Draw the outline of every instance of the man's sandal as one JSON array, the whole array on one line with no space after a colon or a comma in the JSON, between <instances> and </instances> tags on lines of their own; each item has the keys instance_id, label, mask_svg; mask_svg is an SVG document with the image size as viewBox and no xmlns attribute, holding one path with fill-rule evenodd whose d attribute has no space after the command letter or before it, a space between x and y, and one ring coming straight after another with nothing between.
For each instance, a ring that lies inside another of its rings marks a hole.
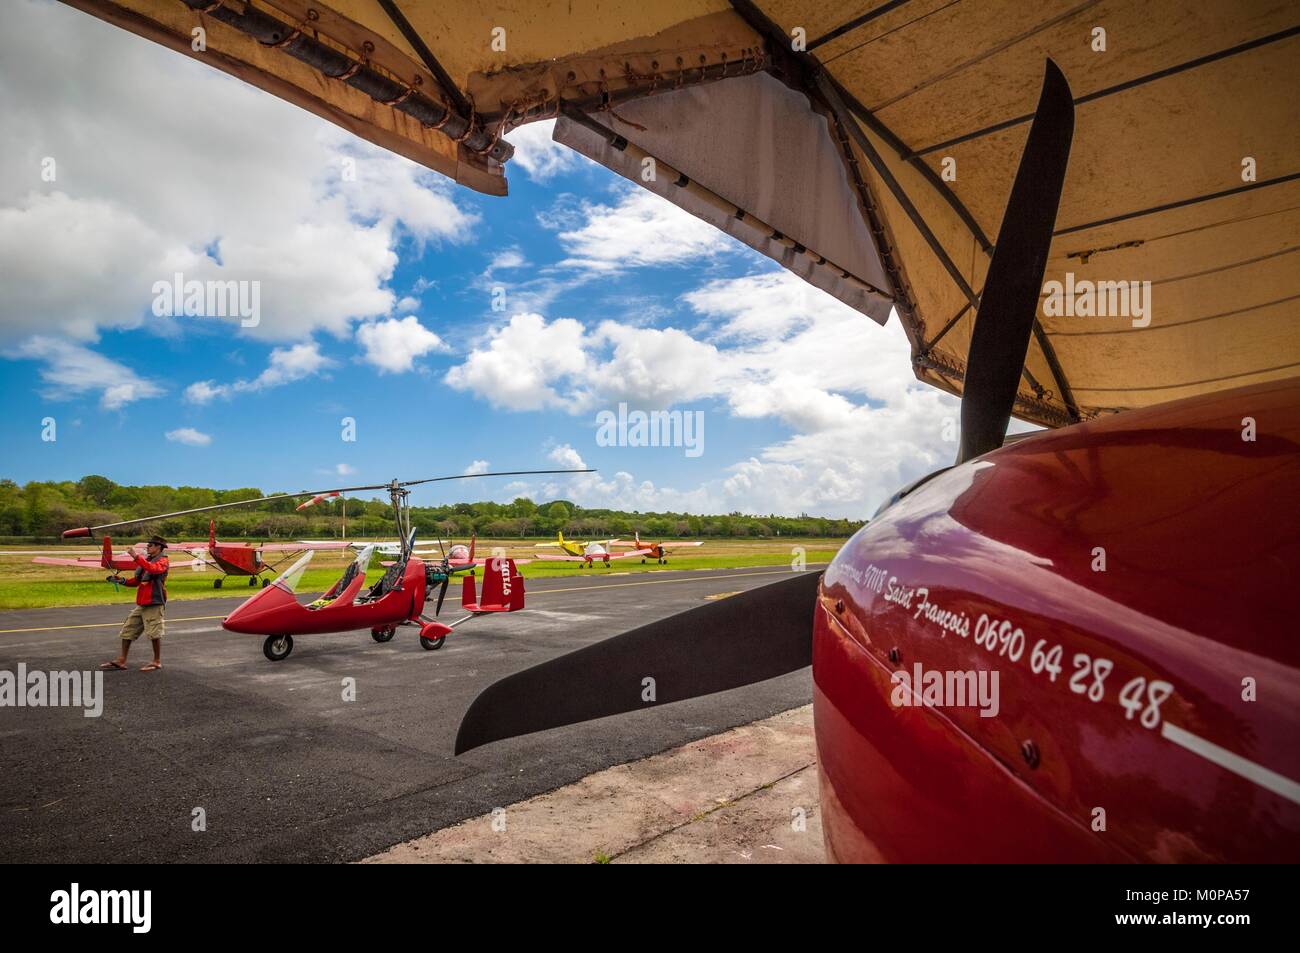
<instances>
[{"instance_id":1,"label":"man's sandal","mask_svg":"<svg viewBox=\"0 0 1300 953\"><path fill-rule=\"evenodd\" d=\"M100 665L100 669L109 670L113 669L118 670L126 670L127 666L126 663L114 660L104 662Z\"/></svg>"},{"instance_id":2,"label":"man's sandal","mask_svg":"<svg viewBox=\"0 0 1300 953\"><path fill-rule=\"evenodd\" d=\"M146 672L158 670L162 668L162 663L156 660L150 662L142 667L139 671Z\"/></svg>"}]
</instances>

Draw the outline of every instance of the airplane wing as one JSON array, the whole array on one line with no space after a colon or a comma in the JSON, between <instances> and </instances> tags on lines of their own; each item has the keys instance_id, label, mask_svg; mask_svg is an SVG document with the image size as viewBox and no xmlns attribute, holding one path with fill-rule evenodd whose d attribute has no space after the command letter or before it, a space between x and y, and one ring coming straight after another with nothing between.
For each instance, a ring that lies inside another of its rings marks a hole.
<instances>
[{"instance_id":1,"label":"airplane wing","mask_svg":"<svg viewBox=\"0 0 1300 953\"><path fill-rule=\"evenodd\" d=\"M704 543L701 541L693 541L691 542L670 542L661 544L661 548L665 550L681 548L702 546Z\"/></svg>"},{"instance_id":2,"label":"airplane wing","mask_svg":"<svg viewBox=\"0 0 1300 953\"><path fill-rule=\"evenodd\" d=\"M557 542L548 542L546 543L542 543L534 544L536 548L557 548L561 545Z\"/></svg>"},{"instance_id":3,"label":"airplane wing","mask_svg":"<svg viewBox=\"0 0 1300 953\"><path fill-rule=\"evenodd\" d=\"M31 562L44 565L70 566L78 568L101 570L102 566L100 557L70 558L48 557L36 557ZM180 561L169 561L170 568L186 568L204 562L199 559Z\"/></svg>"},{"instance_id":4,"label":"airplane wing","mask_svg":"<svg viewBox=\"0 0 1300 953\"><path fill-rule=\"evenodd\" d=\"M56 557L36 557L31 561L36 564L48 565L67 566L96 569L101 569L101 557L64 558Z\"/></svg>"},{"instance_id":5,"label":"airplane wing","mask_svg":"<svg viewBox=\"0 0 1300 953\"><path fill-rule=\"evenodd\" d=\"M651 554L652 551L647 549L640 549L619 553L609 553L604 556L595 557L601 559L621 559L633 557L637 557Z\"/></svg>"},{"instance_id":6,"label":"airplane wing","mask_svg":"<svg viewBox=\"0 0 1300 953\"><path fill-rule=\"evenodd\" d=\"M278 544L264 544L258 547L262 552L280 552L306 550L334 550L345 549L353 544L345 541L299 541L294 543Z\"/></svg>"},{"instance_id":7,"label":"airplane wing","mask_svg":"<svg viewBox=\"0 0 1300 953\"><path fill-rule=\"evenodd\" d=\"M586 562L586 557L571 556L567 555L541 554L536 559L544 561L559 561L582 562ZM595 558L603 558L601 557L592 557Z\"/></svg>"}]
</instances>

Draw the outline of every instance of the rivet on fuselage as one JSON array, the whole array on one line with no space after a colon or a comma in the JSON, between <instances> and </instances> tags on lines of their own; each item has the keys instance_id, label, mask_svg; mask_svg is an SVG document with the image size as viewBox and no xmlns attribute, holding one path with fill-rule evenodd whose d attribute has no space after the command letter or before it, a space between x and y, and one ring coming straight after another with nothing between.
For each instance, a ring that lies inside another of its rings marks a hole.
<instances>
[{"instance_id":1,"label":"rivet on fuselage","mask_svg":"<svg viewBox=\"0 0 1300 953\"><path fill-rule=\"evenodd\" d=\"M1040 763L1040 755L1039 750L1035 742L1031 740L1025 740L1021 746L1021 752L1023 757L1031 769L1036 769Z\"/></svg>"}]
</instances>

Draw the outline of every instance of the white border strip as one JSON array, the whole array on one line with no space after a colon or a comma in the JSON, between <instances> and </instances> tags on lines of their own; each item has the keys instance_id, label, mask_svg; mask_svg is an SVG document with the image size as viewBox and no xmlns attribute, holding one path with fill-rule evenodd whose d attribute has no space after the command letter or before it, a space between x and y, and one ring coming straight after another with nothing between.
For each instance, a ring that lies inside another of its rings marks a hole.
<instances>
[{"instance_id":1,"label":"white border strip","mask_svg":"<svg viewBox=\"0 0 1300 953\"><path fill-rule=\"evenodd\" d=\"M1161 734L1167 739L1242 777L1295 803L1300 804L1300 784L1166 721L1162 723Z\"/></svg>"}]
</instances>

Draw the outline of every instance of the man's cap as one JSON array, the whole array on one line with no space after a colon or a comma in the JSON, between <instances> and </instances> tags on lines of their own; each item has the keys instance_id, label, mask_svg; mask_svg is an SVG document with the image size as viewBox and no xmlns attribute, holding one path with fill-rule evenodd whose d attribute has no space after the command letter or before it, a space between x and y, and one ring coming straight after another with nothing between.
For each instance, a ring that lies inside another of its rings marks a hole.
<instances>
[{"instance_id":1,"label":"man's cap","mask_svg":"<svg viewBox=\"0 0 1300 953\"><path fill-rule=\"evenodd\" d=\"M155 544L160 546L163 548L167 548L168 544L164 538L155 534L148 540L148 544Z\"/></svg>"}]
</instances>

